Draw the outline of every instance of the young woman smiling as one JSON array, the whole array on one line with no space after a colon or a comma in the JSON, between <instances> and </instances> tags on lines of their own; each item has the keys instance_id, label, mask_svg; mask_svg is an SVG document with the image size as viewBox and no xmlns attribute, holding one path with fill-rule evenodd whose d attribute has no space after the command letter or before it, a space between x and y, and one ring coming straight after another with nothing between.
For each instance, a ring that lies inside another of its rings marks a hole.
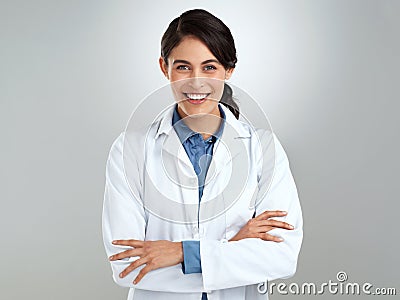
<instances>
[{"instance_id":1,"label":"young woman smiling","mask_svg":"<svg viewBox=\"0 0 400 300\"><path fill-rule=\"evenodd\" d=\"M125 132L113 143L107 163L103 221L104 244L112 266L115 281L120 285L130 287L129 299L211 299L266 299L257 290L258 283L294 274L302 239L302 215L295 185L285 152L274 134L268 130L260 131L253 130L250 125L239 119L239 108L232 96L232 89L224 82L232 76L237 61L234 40L228 27L220 20L205 10L195 9L186 12L171 22L161 41L161 55L159 62L161 70L170 83L176 103L143 131L135 132L129 143ZM135 166L128 175L124 157L128 153ZM172 199L181 206L154 209L154 203L162 206ZM179 147L186 154L173 158L170 154ZM239 194L235 188L244 185ZM172 165L170 174L164 170ZM131 147L128 151L123 147L127 144Z\"/></svg>"}]
</instances>

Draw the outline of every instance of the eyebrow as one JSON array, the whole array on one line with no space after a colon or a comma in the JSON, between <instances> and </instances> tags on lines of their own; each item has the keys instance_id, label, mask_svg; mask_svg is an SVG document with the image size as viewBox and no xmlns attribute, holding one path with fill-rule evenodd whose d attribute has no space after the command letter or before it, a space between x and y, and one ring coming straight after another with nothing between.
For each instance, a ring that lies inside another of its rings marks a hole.
<instances>
[{"instance_id":1,"label":"eyebrow","mask_svg":"<svg viewBox=\"0 0 400 300\"><path fill-rule=\"evenodd\" d=\"M220 62L218 60L214 59L211 59L204 61L200 64L202 65L210 63L215 63L220 64ZM176 60L172 63L175 64L181 63L184 64L190 64L188 65L192 64L188 61L179 59L177 60Z\"/></svg>"}]
</instances>

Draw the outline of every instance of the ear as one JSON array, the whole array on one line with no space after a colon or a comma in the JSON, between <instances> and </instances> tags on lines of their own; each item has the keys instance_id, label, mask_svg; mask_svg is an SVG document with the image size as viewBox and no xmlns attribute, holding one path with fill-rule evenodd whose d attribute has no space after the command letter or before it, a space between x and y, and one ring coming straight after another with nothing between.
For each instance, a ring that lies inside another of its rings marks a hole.
<instances>
[{"instance_id":1,"label":"ear","mask_svg":"<svg viewBox=\"0 0 400 300\"><path fill-rule=\"evenodd\" d=\"M168 71L168 67L166 63L162 57L161 58L160 56L159 61L160 68L162 72L167 79L169 79Z\"/></svg>"},{"instance_id":2,"label":"ear","mask_svg":"<svg viewBox=\"0 0 400 300\"><path fill-rule=\"evenodd\" d=\"M232 75L232 74L234 70L234 68L228 68L230 69L226 70L225 77L226 80L229 80Z\"/></svg>"}]
</instances>

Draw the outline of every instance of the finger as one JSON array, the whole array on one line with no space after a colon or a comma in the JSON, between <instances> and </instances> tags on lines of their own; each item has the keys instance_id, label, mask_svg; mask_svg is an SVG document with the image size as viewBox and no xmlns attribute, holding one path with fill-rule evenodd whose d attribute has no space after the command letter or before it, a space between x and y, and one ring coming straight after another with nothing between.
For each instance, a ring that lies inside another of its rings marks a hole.
<instances>
[{"instance_id":1,"label":"finger","mask_svg":"<svg viewBox=\"0 0 400 300\"><path fill-rule=\"evenodd\" d=\"M137 260L133 262L119 274L120 278L122 278L126 276L134 270L140 266L146 263L147 262L147 258L145 257L138 259Z\"/></svg>"},{"instance_id":2,"label":"finger","mask_svg":"<svg viewBox=\"0 0 400 300\"><path fill-rule=\"evenodd\" d=\"M255 230L256 233L258 234L262 233L266 233L274 229L276 229L275 227L271 226L259 226L261 227L257 227Z\"/></svg>"},{"instance_id":3,"label":"finger","mask_svg":"<svg viewBox=\"0 0 400 300\"><path fill-rule=\"evenodd\" d=\"M261 234L260 238L263 240L268 241L279 242L283 242L284 240L283 238L271 235L272 234L265 233L263 234Z\"/></svg>"},{"instance_id":4,"label":"finger","mask_svg":"<svg viewBox=\"0 0 400 300\"><path fill-rule=\"evenodd\" d=\"M278 227L268 226L260 226L262 227L258 227L253 231L256 232L258 234L262 233L266 233L272 230L277 229L282 229ZM287 230L286 227L285 230Z\"/></svg>"},{"instance_id":5,"label":"finger","mask_svg":"<svg viewBox=\"0 0 400 300\"><path fill-rule=\"evenodd\" d=\"M112 241L112 244L115 245L129 246L134 247L142 247L144 243L144 241L131 239L129 240L116 240Z\"/></svg>"},{"instance_id":6,"label":"finger","mask_svg":"<svg viewBox=\"0 0 400 300\"><path fill-rule=\"evenodd\" d=\"M135 279L134 278L133 284L137 284L148 272L152 270L152 267L150 265L146 265L139 273Z\"/></svg>"},{"instance_id":7,"label":"finger","mask_svg":"<svg viewBox=\"0 0 400 300\"><path fill-rule=\"evenodd\" d=\"M269 220L263 220L259 221L254 225L259 226L270 226L284 229L293 230L294 228L292 225L286 222L276 220L272 219L267 219Z\"/></svg>"},{"instance_id":8,"label":"finger","mask_svg":"<svg viewBox=\"0 0 400 300\"><path fill-rule=\"evenodd\" d=\"M294 228L292 225L286 222L276 220L272 219L269 219L270 226L291 230L295 229Z\"/></svg>"},{"instance_id":9,"label":"finger","mask_svg":"<svg viewBox=\"0 0 400 300\"><path fill-rule=\"evenodd\" d=\"M130 257L141 256L143 253L143 248L140 248L136 249L129 249L111 256L109 258L110 261L118 260Z\"/></svg>"},{"instance_id":10,"label":"finger","mask_svg":"<svg viewBox=\"0 0 400 300\"><path fill-rule=\"evenodd\" d=\"M288 215L286 211L274 210L276 211L265 211L255 218L255 219L259 220L266 219L273 217L280 217Z\"/></svg>"}]
</instances>

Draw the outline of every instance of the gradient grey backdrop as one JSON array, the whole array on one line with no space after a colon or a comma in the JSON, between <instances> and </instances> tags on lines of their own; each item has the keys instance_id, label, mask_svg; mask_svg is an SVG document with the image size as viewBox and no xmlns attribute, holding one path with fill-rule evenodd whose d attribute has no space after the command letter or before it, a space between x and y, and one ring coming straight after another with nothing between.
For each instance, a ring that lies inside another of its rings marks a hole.
<instances>
[{"instance_id":1,"label":"gradient grey backdrop","mask_svg":"<svg viewBox=\"0 0 400 300\"><path fill-rule=\"evenodd\" d=\"M367 281L378 287L396 287L400 293L398 268L400 248L398 227L399 203L399 132L400 1L139 1L16 0L0 2L1 181L1 256L0 299L62 299L126 299L126 291L113 283L101 240L101 219L105 163L111 143L124 128L133 109L140 100L166 82L158 68L160 38L168 23L186 9L197 7L206 8L224 20L236 38L239 62L231 82L246 90L261 103L287 152L298 187L304 215L304 240L296 275L287 282L324 282L335 279L337 271L346 271L350 281L362 283ZM334 296L327 295L315 297L328 300Z\"/></svg>"}]
</instances>

